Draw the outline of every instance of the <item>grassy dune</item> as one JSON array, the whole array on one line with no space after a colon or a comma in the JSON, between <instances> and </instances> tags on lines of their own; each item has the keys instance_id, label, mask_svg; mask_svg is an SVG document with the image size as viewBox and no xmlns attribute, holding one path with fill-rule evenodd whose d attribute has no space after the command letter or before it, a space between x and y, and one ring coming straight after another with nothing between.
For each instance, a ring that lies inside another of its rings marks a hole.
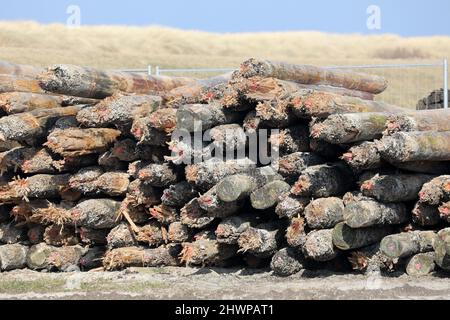
<instances>
[{"instance_id":1,"label":"grassy dune","mask_svg":"<svg viewBox=\"0 0 450 320\"><path fill-rule=\"evenodd\" d=\"M69 29L62 25L42 25L32 22L0 22L0 59L16 62L44 66L57 63L68 63L115 69L126 68L144 68L149 64L164 67L184 68L195 67L237 67L245 58L254 57L281 60L298 63L321 65L381 64L390 63L434 62L446 57L450 57L450 37L404 38L393 35L376 35L372 36L328 34L316 32L248 33L234 34L218 34L196 31L187 31L161 27L87 26L76 29ZM390 88L381 98L389 102L412 107L420 97L432 90L442 86L442 71L438 69L426 69L413 70L409 69L393 70L383 69L369 72L385 75L390 82Z\"/></svg>"}]
</instances>

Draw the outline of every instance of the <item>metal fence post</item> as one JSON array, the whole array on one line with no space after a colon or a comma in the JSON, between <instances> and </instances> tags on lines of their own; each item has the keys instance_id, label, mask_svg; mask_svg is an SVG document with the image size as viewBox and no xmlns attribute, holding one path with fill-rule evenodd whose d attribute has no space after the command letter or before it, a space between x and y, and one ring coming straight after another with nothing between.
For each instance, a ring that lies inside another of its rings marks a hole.
<instances>
[{"instance_id":1,"label":"metal fence post","mask_svg":"<svg viewBox=\"0 0 450 320\"><path fill-rule=\"evenodd\" d=\"M448 60L446 59L444 59L444 108L447 109L449 108L449 104L448 89Z\"/></svg>"},{"instance_id":2,"label":"metal fence post","mask_svg":"<svg viewBox=\"0 0 450 320\"><path fill-rule=\"evenodd\" d=\"M155 74L156 76L160 76L160 68L161 67L157 66L155 68Z\"/></svg>"},{"instance_id":3,"label":"metal fence post","mask_svg":"<svg viewBox=\"0 0 450 320\"><path fill-rule=\"evenodd\" d=\"M153 75L152 74L152 65L148 65L147 71L149 76Z\"/></svg>"}]
</instances>

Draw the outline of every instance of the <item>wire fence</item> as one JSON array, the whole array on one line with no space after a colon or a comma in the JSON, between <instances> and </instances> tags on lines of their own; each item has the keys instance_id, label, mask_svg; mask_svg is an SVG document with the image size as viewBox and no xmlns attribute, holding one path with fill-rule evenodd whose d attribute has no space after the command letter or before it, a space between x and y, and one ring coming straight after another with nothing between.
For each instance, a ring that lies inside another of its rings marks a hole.
<instances>
[{"instance_id":1,"label":"wire fence","mask_svg":"<svg viewBox=\"0 0 450 320\"><path fill-rule=\"evenodd\" d=\"M378 75L386 78L389 84L387 89L381 94L376 96L377 100L411 109L415 109L418 102L433 91L439 89L443 89L443 99L442 103L444 108L448 108L449 100L448 91L449 87L448 80L448 61L446 59L433 63L411 64L390 64L368 65L330 66L323 67L330 69L350 70L360 72ZM165 68L149 65L146 69L124 69L120 71L129 72L142 72L151 75L186 75L202 77L210 75L230 72L236 70L231 68Z\"/></svg>"}]
</instances>

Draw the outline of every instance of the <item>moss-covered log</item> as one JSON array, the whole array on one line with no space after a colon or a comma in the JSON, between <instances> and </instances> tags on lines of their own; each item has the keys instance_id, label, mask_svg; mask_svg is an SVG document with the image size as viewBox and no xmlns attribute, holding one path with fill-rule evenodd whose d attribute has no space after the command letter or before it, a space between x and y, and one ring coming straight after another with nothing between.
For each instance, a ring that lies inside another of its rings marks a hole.
<instances>
[{"instance_id":1,"label":"moss-covered log","mask_svg":"<svg viewBox=\"0 0 450 320\"><path fill-rule=\"evenodd\" d=\"M435 261L438 266L444 270L450 271L450 228L446 228L439 231L435 240L433 246L435 253Z\"/></svg>"},{"instance_id":2,"label":"moss-covered log","mask_svg":"<svg viewBox=\"0 0 450 320\"><path fill-rule=\"evenodd\" d=\"M289 184L281 180L277 180L269 183L260 188L253 191L250 195L250 200L252 207L258 210L263 210L268 209L275 206L279 202L282 195L287 193L291 187Z\"/></svg>"},{"instance_id":3,"label":"moss-covered log","mask_svg":"<svg viewBox=\"0 0 450 320\"><path fill-rule=\"evenodd\" d=\"M406 271L408 275L413 276L425 276L429 275L434 272L436 264L435 263L435 252L428 252L426 253L420 253L415 255L409 259L406 267Z\"/></svg>"},{"instance_id":4,"label":"moss-covered log","mask_svg":"<svg viewBox=\"0 0 450 320\"><path fill-rule=\"evenodd\" d=\"M450 131L450 110L441 109L439 110L428 110L424 111L410 112L407 114L393 115L388 118L386 125L387 128L385 134L391 134L401 131L407 132L412 131L433 131L437 132L446 131Z\"/></svg>"}]
</instances>

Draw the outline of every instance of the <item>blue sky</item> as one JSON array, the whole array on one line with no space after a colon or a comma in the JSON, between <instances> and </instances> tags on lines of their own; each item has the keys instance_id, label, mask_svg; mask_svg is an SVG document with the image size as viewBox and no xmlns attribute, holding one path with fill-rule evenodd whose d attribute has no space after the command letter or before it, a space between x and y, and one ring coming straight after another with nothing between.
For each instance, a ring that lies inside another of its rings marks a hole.
<instances>
[{"instance_id":1,"label":"blue sky","mask_svg":"<svg viewBox=\"0 0 450 320\"><path fill-rule=\"evenodd\" d=\"M450 0L444 0L319 0L280 0L276 1L260 0L229 0L225 1L201 0L149 0L145 1L131 0L124 1L110 0L0 0L0 20L34 20L43 23L65 23L68 17L66 10L69 5L79 5L81 12L81 24L96 25L100 24L143 25L160 25L186 29L201 30L215 32L243 32L266 31L311 30L338 33L359 33L366 34L391 33L408 36L450 35ZM365 12L371 4L380 7L381 30L367 29L366 22L370 15Z\"/></svg>"}]
</instances>

